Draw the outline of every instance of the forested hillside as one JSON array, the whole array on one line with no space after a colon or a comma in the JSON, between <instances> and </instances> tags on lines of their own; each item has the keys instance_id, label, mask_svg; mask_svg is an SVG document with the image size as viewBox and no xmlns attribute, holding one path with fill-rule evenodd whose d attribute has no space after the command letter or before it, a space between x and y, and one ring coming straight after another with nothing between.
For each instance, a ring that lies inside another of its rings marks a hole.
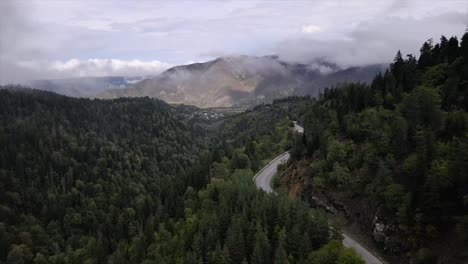
<instances>
[{"instance_id":1,"label":"forested hillside","mask_svg":"<svg viewBox=\"0 0 468 264\"><path fill-rule=\"evenodd\" d=\"M412 54L405 57L399 52L386 72L376 76L371 85L361 84L350 84L325 90L318 102L311 105L302 119L305 128L304 141L297 141L294 150L295 158L307 160L306 172L303 176L304 196L309 199L316 197L341 206L347 215L361 224L374 238L389 255L407 256L417 263L434 263L438 261L453 263L468 256L468 47L468 33L465 33L460 43L456 37L442 37L437 45L428 40L423 46L418 60Z\"/></svg>"},{"instance_id":2,"label":"forested hillside","mask_svg":"<svg viewBox=\"0 0 468 264\"><path fill-rule=\"evenodd\" d=\"M268 195L255 187L251 177L261 164L291 145L291 121L285 114L294 100L261 107L252 111L224 119L220 124L199 126L187 113L160 101L148 98L120 99L109 101L69 98L51 93L31 90L18 87L1 87L0 92L0 215L0 262L13 263L279 263L363 263L353 250L343 248L339 242L340 237L337 229L330 227L325 216L309 209L304 202L290 200L285 196ZM255 123L267 115L276 116L268 122L262 122L263 129L256 132ZM252 127L241 126L247 120Z\"/></svg>"},{"instance_id":3,"label":"forested hillside","mask_svg":"<svg viewBox=\"0 0 468 264\"><path fill-rule=\"evenodd\" d=\"M148 226L165 221L169 217L183 217L183 194L186 188L187 172L203 152L208 150L208 145L200 135L201 131L188 125L169 105L160 101L148 99L121 99L113 101L96 101L69 98L46 92L18 89L0 90L0 182L1 220L0 228L1 246L0 259L13 263L19 259L32 260L34 255L37 260L51 258L47 261L60 263L68 257L71 264L76 259L92 259L102 263L106 256L114 252L121 241L127 241L132 248L131 239L142 232ZM87 247L95 251L91 255L83 250Z\"/></svg>"}]
</instances>

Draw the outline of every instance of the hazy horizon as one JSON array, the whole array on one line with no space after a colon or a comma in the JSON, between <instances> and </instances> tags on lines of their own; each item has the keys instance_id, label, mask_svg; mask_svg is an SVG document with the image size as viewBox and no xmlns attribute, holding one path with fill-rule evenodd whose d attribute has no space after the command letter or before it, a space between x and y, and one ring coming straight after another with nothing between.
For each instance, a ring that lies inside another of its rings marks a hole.
<instances>
[{"instance_id":1,"label":"hazy horizon","mask_svg":"<svg viewBox=\"0 0 468 264\"><path fill-rule=\"evenodd\" d=\"M246 55L259 56L277 54L282 60L294 62L309 63L319 60L334 63L341 67L359 66L390 62L398 48L405 54L410 53L418 55L423 40L433 38L436 42L442 35L460 37L468 25L468 3L464 1L434 1L429 4L425 1L350 1L343 3L336 1L182 1L140 1L136 3L128 1L41 1L7 0L0 3L0 84L36 79L105 76L155 75L172 66L194 62L201 62L227 55Z\"/></svg>"}]
</instances>

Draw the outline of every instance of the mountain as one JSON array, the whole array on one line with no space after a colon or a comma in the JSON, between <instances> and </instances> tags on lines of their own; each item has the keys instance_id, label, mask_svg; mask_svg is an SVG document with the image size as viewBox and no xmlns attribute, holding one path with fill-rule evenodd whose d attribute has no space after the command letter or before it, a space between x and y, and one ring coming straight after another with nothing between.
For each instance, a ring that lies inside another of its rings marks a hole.
<instances>
[{"instance_id":1,"label":"mountain","mask_svg":"<svg viewBox=\"0 0 468 264\"><path fill-rule=\"evenodd\" d=\"M94 97L98 94L110 89L122 89L130 85L142 80L147 77L138 76L134 77L110 76L112 77L93 77L71 78L65 79L43 80L37 80L31 81L28 85L35 89L49 91L64 95L75 97Z\"/></svg>"},{"instance_id":2,"label":"mountain","mask_svg":"<svg viewBox=\"0 0 468 264\"><path fill-rule=\"evenodd\" d=\"M108 90L102 93L97 97L104 98L131 97L142 97L147 96L161 99L169 103L194 105L200 107L216 107L251 106L259 103L270 102L274 99L295 95L317 95L320 89L341 82L358 81L369 82L375 74L383 69L383 65L374 65L366 67L341 70L335 65L319 65L293 64L282 61L275 56L254 57L250 56L231 56L229 57L222 57L212 61L174 67L153 78L138 82L126 88L117 90ZM331 73L321 73L320 66L331 70Z\"/></svg>"}]
</instances>

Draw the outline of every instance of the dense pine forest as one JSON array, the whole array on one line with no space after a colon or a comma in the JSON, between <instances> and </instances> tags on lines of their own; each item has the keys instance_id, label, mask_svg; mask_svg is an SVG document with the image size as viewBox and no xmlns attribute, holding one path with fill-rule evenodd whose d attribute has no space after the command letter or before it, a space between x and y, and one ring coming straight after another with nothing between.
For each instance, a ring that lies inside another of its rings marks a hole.
<instances>
[{"instance_id":1,"label":"dense pine forest","mask_svg":"<svg viewBox=\"0 0 468 264\"><path fill-rule=\"evenodd\" d=\"M262 107L215 122L202 124L187 115L188 110L174 107L155 99L119 99L110 101L68 98L51 93L10 86L0 89L0 231L0 262L9 263L308 263L363 263L355 252L342 246L338 229L330 226L326 217L320 212L311 210L304 202L291 200L283 195L269 195L257 189L252 181L253 174L272 157L290 147L292 143L292 123L288 115L296 105L302 105L306 99L293 98Z\"/></svg>"},{"instance_id":2,"label":"dense pine forest","mask_svg":"<svg viewBox=\"0 0 468 264\"><path fill-rule=\"evenodd\" d=\"M468 258L468 54L468 31L460 41L455 37L447 38L443 36L436 45L430 40L423 44L419 58L409 55L404 58L399 51L387 71L376 76L371 84L346 84L324 90L319 100L309 106L306 114L301 118L305 128L304 139L296 141L293 153L296 160L304 160L293 165L307 171L301 176L304 187L303 196L308 199L318 198L338 206L351 218L359 222L364 229L371 234L387 254L409 257L414 263L457 263L458 258Z\"/></svg>"},{"instance_id":3,"label":"dense pine forest","mask_svg":"<svg viewBox=\"0 0 468 264\"><path fill-rule=\"evenodd\" d=\"M19 89L0 90L0 144L2 148L0 153L1 201L1 246L0 259L13 263L40 261L61 263L66 259L69 263L82 262L89 258L100 263L124 241L128 242L132 248L131 239L142 233L148 226L165 221L170 217L184 216L184 195L188 172L200 154L208 150L204 137L199 136L203 131L189 125L168 105L162 102L148 99L101 101L68 98L50 93ZM94 249L93 254L83 251L86 247Z\"/></svg>"},{"instance_id":4,"label":"dense pine forest","mask_svg":"<svg viewBox=\"0 0 468 264\"><path fill-rule=\"evenodd\" d=\"M416 263L461 263L468 257L468 77L468 32L460 39L443 37L435 45L431 39L423 44L419 58L399 52L388 69L375 77L371 84L356 83L344 84L324 90L319 98L297 97L282 99L237 114L219 115L210 121L195 107L170 105L154 98L124 98L112 100L77 99L17 86L0 87L0 263L276 263L359 264L364 262L353 249L345 248L341 243L341 231L323 210L309 207L332 207L354 222L388 255L397 256L398 261ZM289 188L290 193L268 194L256 188L252 178L268 161L289 149L292 159L275 179L274 186ZM294 133L293 120L299 120L306 130L302 136ZM303 200L289 198L300 193Z\"/></svg>"}]
</instances>

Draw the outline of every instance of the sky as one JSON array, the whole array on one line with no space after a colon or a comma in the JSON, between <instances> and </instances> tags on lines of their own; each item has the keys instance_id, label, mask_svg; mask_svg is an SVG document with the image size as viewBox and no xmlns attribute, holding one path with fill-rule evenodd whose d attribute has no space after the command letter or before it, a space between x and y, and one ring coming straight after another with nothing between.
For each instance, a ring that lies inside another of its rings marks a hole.
<instances>
[{"instance_id":1,"label":"sky","mask_svg":"<svg viewBox=\"0 0 468 264\"><path fill-rule=\"evenodd\" d=\"M256 56L277 54L282 60L301 63L313 63L320 60L334 63L343 68L390 62L399 49L405 54L411 53L417 55L423 42L432 37L436 42L441 35L460 37L468 27L468 0L358 0L340 1L328 0L292 1L202 0L192 1L76 0L0 0L0 84L39 79L93 76L130 76L155 75L174 65L206 61L222 56L242 54Z\"/></svg>"}]
</instances>

